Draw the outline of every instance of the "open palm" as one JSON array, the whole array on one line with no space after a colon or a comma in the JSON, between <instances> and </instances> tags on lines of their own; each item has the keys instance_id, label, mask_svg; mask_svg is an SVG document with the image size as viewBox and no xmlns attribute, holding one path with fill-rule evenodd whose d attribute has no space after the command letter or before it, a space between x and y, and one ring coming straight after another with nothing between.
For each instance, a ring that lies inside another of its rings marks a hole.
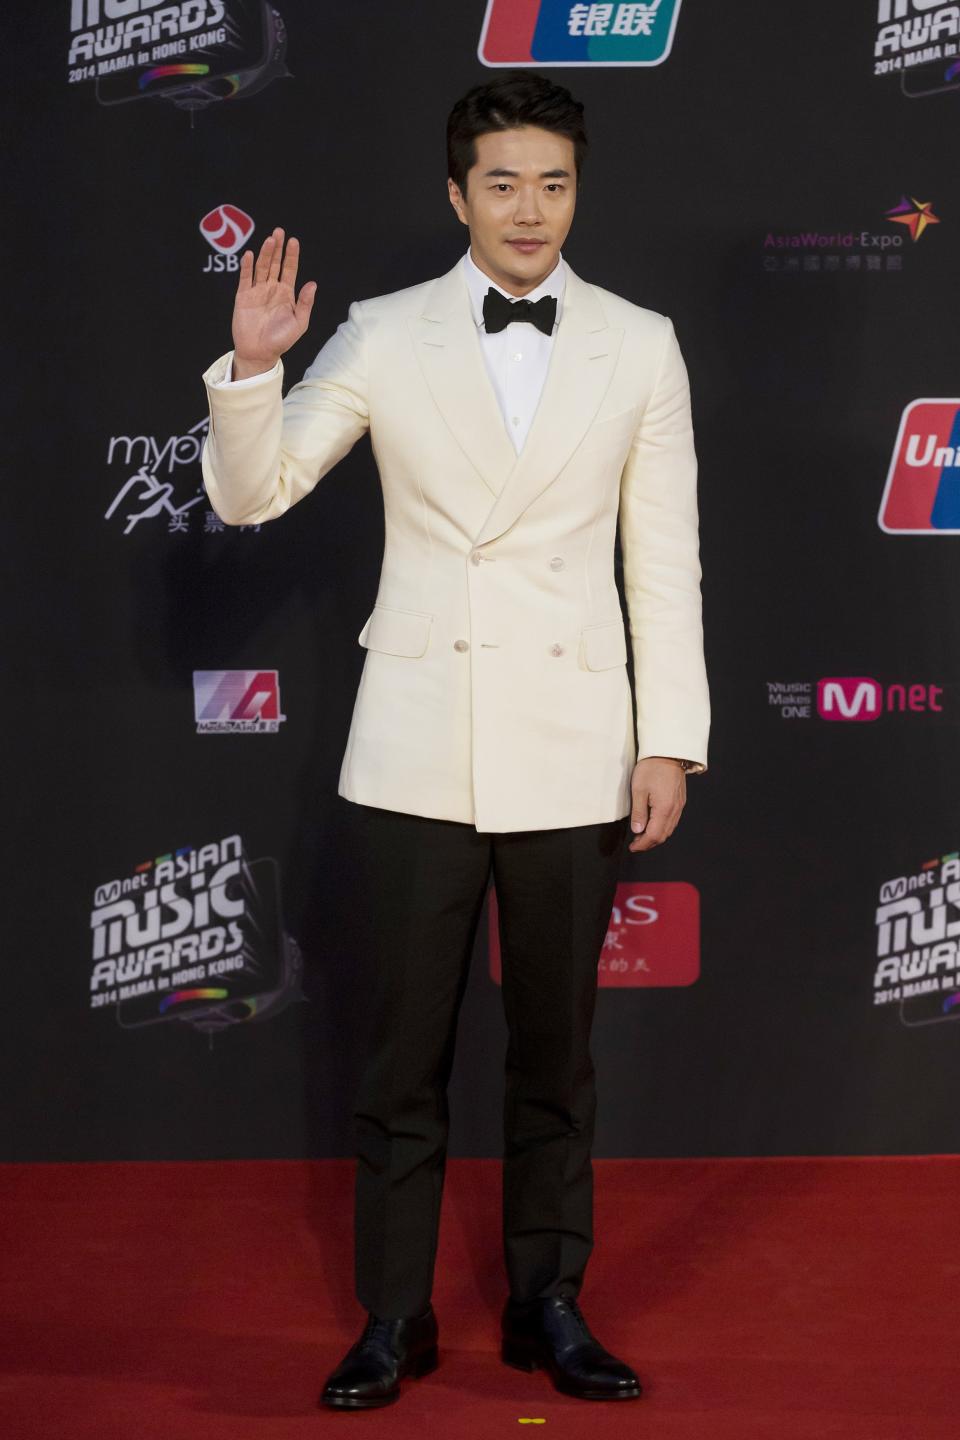
<instances>
[{"instance_id":1,"label":"open palm","mask_svg":"<svg viewBox=\"0 0 960 1440\"><path fill-rule=\"evenodd\" d=\"M264 241L255 263L253 250L247 250L242 255L232 323L235 357L245 365L268 368L303 335L307 327L316 291L316 282L308 281L302 287L298 298L294 290L299 260L299 242L294 236L288 239L284 253L284 230L278 227Z\"/></svg>"}]
</instances>

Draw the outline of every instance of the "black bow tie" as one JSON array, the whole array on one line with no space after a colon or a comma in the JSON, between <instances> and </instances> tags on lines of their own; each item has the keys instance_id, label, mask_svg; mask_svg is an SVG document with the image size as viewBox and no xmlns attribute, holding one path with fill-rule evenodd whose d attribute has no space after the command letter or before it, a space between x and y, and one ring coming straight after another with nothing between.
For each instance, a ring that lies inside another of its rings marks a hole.
<instances>
[{"instance_id":1,"label":"black bow tie","mask_svg":"<svg viewBox=\"0 0 960 1440\"><path fill-rule=\"evenodd\" d=\"M489 333L496 333L505 329L508 324L514 321L530 321L545 335L550 336L553 330L557 307L557 297L545 296L535 302L525 299L512 301L491 287L483 299L483 316L485 329Z\"/></svg>"}]
</instances>

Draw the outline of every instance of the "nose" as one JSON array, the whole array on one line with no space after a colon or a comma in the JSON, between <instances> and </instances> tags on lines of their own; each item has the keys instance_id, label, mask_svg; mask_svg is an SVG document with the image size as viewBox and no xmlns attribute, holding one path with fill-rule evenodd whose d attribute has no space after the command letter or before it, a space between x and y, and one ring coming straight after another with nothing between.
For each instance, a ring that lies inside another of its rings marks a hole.
<instances>
[{"instance_id":1,"label":"nose","mask_svg":"<svg viewBox=\"0 0 960 1440\"><path fill-rule=\"evenodd\" d=\"M517 201L514 216L514 223L527 225L543 223L540 209L538 189L534 186L527 186L518 188Z\"/></svg>"}]
</instances>

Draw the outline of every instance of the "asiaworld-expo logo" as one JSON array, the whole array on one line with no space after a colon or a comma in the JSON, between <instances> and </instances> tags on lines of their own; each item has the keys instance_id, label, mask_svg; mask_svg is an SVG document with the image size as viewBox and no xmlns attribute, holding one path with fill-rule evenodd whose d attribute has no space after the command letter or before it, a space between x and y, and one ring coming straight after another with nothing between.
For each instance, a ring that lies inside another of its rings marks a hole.
<instances>
[{"instance_id":1,"label":"asiaworld-expo logo","mask_svg":"<svg viewBox=\"0 0 960 1440\"><path fill-rule=\"evenodd\" d=\"M886 532L897 534L960 534L960 399L923 399L914 400L904 408L878 515L878 525Z\"/></svg>"},{"instance_id":2,"label":"asiaworld-expo logo","mask_svg":"<svg viewBox=\"0 0 960 1440\"><path fill-rule=\"evenodd\" d=\"M513 66L536 65L569 66L579 65L652 66L664 62L671 50L682 0L646 0L642 3L573 3L569 0L488 0L478 52L480 60L488 66Z\"/></svg>"}]
</instances>

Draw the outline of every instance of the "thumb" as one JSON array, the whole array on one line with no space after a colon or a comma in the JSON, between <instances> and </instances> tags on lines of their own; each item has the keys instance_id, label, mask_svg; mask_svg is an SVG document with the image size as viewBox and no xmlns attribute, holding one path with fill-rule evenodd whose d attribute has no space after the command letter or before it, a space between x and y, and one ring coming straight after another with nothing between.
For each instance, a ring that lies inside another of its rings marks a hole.
<instances>
[{"instance_id":1,"label":"thumb","mask_svg":"<svg viewBox=\"0 0 960 1440\"><path fill-rule=\"evenodd\" d=\"M305 283L301 289L296 308L304 317L308 316L315 298L317 290L317 282L311 281Z\"/></svg>"},{"instance_id":2,"label":"thumb","mask_svg":"<svg viewBox=\"0 0 960 1440\"><path fill-rule=\"evenodd\" d=\"M633 833L642 833L646 826L649 816L648 792L634 792L631 815L631 829Z\"/></svg>"}]
</instances>

